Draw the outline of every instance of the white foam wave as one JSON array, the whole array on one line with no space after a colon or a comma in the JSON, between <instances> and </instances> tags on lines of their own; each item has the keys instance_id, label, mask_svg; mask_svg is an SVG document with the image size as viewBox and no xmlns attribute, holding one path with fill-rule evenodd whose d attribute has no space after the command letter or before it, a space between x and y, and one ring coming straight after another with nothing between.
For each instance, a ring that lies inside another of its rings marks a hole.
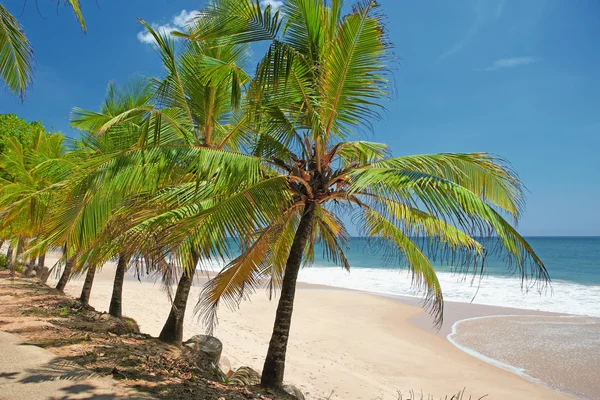
<instances>
[{"instance_id":1,"label":"white foam wave","mask_svg":"<svg viewBox=\"0 0 600 400\"><path fill-rule=\"evenodd\" d=\"M446 272L437 273L444 295L445 300L535 310L600 317L600 285L584 285L562 281L553 281L551 289L540 294L535 288L525 292L521 290L521 280L517 277L499 277L491 276L480 279L472 280L459 275ZM298 278L302 282L366 291L387 295L409 296L420 297L420 293L412 287L410 277L406 272L390 269L362 268L355 268L349 273L340 268L324 267L317 266L303 269Z\"/></svg>"}]
</instances>

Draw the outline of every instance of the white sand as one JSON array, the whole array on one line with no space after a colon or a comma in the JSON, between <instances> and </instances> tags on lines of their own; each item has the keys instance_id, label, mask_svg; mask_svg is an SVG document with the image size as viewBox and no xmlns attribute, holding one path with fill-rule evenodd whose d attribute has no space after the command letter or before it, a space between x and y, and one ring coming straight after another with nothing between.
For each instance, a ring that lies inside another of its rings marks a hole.
<instances>
[{"instance_id":1,"label":"white sand","mask_svg":"<svg viewBox=\"0 0 600 400\"><path fill-rule=\"evenodd\" d=\"M398 389L405 395L410 391L429 393L438 398L453 394L465 387L474 400L487 394L486 399L564 399L569 397L542 387L512 373L481 361L456 348L443 337L426 331L407 321L423 313L420 308L395 300L359 292L303 287L298 290L287 357L286 381L296 385L311 399L320 399L331 395L330 399L396 399ZM277 302L270 302L264 292L259 292L236 311L220 309L220 322L215 335L224 342L224 355L234 367L247 365L260 371L269 340ZM159 334L170 308L169 300L159 284L126 280L123 303L124 314L135 319L143 331L155 336ZM113 264L107 264L97 277L92 292L91 303L97 310L107 311L112 287ZM192 314L200 289L198 284L191 292L185 324L185 338L205 331ZM66 293L78 297L83 282L81 278L68 283Z\"/></svg>"}]
</instances>

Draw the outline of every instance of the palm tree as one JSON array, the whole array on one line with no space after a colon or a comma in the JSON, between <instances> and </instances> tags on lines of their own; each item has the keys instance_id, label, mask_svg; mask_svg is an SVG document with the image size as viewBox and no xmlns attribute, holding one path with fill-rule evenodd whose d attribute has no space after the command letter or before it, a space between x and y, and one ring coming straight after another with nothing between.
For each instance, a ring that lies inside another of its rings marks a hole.
<instances>
[{"instance_id":1,"label":"palm tree","mask_svg":"<svg viewBox=\"0 0 600 400\"><path fill-rule=\"evenodd\" d=\"M414 283L424 290L425 302L439 325L443 316L443 294L425 246L435 248L442 260L460 262L466 272L470 266L483 266L486 254L494 250L504 254L524 279L549 279L544 265L528 244L505 218L518 219L523 205L522 186L517 176L503 159L486 153L424 155L393 157L385 144L347 140L348 136L370 126L389 90L386 78L389 46L382 21L384 17L374 1L358 2L349 14L342 16L342 1L332 0L329 7L322 0L288 0L280 13L245 0L223 0L211 4L204 14L211 18L211 25L186 36L191 40L209 41L218 38L227 42L242 43L270 40L269 50L260 63L249 94L253 129L256 134L252 152L264 162L262 182L286 182L277 189L271 187L265 196L254 197L252 206L266 210L268 205L279 212L256 215L233 201L247 195L251 187L241 189L231 196L232 203L222 202L211 209L182 219L178 225L191 239L207 233L201 222L210 214L215 218L222 216L218 225L236 221L244 251L207 284L197 308L212 328L221 301L234 305L265 280L270 288L281 288L273 331L263 369L261 383L265 387L281 388L298 274L301 264L313 261L316 244L321 244L327 257L347 269L351 268L344 251L347 246L348 234L339 211L351 212L362 233L383 249L387 258L407 267L412 273ZM251 223L260 227L252 231L249 227Z\"/></svg>"},{"instance_id":2,"label":"palm tree","mask_svg":"<svg viewBox=\"0 0 600 400\"><path fill-rule=\"evenodd\" d=\"M56 198L47 189L64 180L75 165L69 154L65 152L63 144L64 137L60 134L46 132L42 130L34 133L31 148L24 148L23 144L15 137L9 138L4 152L0 157L0 166L10 173L8 177L0 177L0 230L8 233L16 244L16 253L13 258L18 259L25 247L33 247L36 238L43 236L47 214L56 202ZM42 256L45 252L45 246L38 249L30 248L27 252L27 256L30 260L28 273L32 272L36 256Z\"/></svg>"},{"instance_id":3,"label":"palm tree","mask_svg":"<svg viewBox=\"0 0 600 400\"><path fill-rule=\"evenodd\" d=\"M128 119L126 123L103 130L101 135L96 135L105 123L120 115L133 109L148 107L152 94L147 83L142 80L135 80L122 87L113 82L109 83L106 96L99 112L94 112L75 108L71 117L71 124L75 127L81 129L89 135L83 139L81 145L97 156L101 154L110 154L128 149L136 145L140 138L144 119L140 116ZM94 253L92 264L83 264L81 268L87 268L86 278L80 298L83 304L87 305L97 266L103 262L95 258L99 254L106 259L107 254L98 253L98 239L105 242L113 239L110 235L110 223L108 232L99 232L97 237L92 235L88 236L90 243L86 246L90 252ZM109 314L117 318L122 318L122 297L124 278L131 257L121 252L116 250L118 260L109 310ZM85 246L80 240L79 246Z\"/></svg>"},{"instance_id":4,"label":"palm tree","mask_svg":"<svg viewBox=\"0 0 600 400\"><path fill-rule=\"evenodd\" d=\"M244 45L214 47L202 41L188 42L184 51L179 58L175 54L174 41L167 36L156 33L147 23L142 22L147 30L153 35L167 74L164 79L155 81L156 91L162 107L181 110L192 130L196 132L193 145L211 148L235 148L235 141L246 119L234 113L239 102L241 87L248 78L239 65L245 55L246 49ZM183 325L187 302L201 251L194 248L192 243L190 250L189 264L183 269L168 318L159 336L161 340L178 344L183 341ZM200 19L196 28L200 30L203 25Z\"/></svg>"},{"instance_id":5,"label":"palm tree","mask_svg":"<svg viewBox=\"0 0 600 400\"><path fill-rule=\"evenodd\" d=\"M33 78L33 48L24 33L23 28L15 17L8 12L4 6L0 3L0 77L5 83L10 91L15 95L23 99L25 96L27 88L31 85ZM82 30L85 32L86 28L80 7L79 0L66 0L65 2L72 8L80 24Z\"/></svg>"},{"instance_id":6,"label":"palm tree","mask_svg":"<svg viewBox=\"0 0 600 400\"><path fill-rule=\"evenodd\" d=\"M166 73L165 78L152 80L154 95L152 101L142 104L127 104L116 112L112 109L105 109L98 113L78 109L74 110L73 124L90 131L98 138L129 125L134 121L138 134L137 139L129 149L135 151L141 151L150 146L165 152L178 151L187 148L197 155L199 148L216 149L221 155L224 150L236 149L239 145L247 118L240 112L241 88L248 79L238 62L247 54L244 45L215 47L200 41L188 42L181 54L177 55L174 39L156 32L144 22L140 21L154 37L157 51L161 57ZM209 253L195 248L199 244L187 243L182 247L168 251L179 255L173 257L161 252L160 257L176 258L182 272L169 316L160 334L161 340L178 344L182 342L184 316L190 289L200 256ZM132 254L141 250L131 245L136 241L127 240L130 252L120 254L113 296L114 315L120 315L120 299L126 254ZM183 184L185 188L193 180L190 176L199 177L197 162L192 160L179 176L170 171L170 185ZM148 187L147 182L136 192L131 185L121 199L134 195L140 197ZM154 211L143 202L144 218L156 217L147 213ZM132 227L131 218L124 218L125 223L118 226ZM155 211L160 215L171 210L163 208ZM168 284L173 275L169 270L166 275ZM154 191L166 183L162 182L149 191ZM181 166L188 161L172 160ZM133 213L130 206L124 214ZM184 255L179 254L183 248L188 252ZM148 156L142 162L148 164ZM122 180L125 174L118 173ZM118 198L111 193L113 199Z\"/></svg>"}]
</instances>

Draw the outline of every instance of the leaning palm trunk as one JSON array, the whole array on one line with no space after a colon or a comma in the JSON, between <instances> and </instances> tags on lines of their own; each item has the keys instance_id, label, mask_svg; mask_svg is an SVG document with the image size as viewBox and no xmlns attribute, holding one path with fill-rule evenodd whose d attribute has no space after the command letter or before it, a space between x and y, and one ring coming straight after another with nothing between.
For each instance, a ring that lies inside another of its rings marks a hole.
<instances>
[{"instance_id":1,"label":"leaning palm trunk","mask_svg":"<svg viewBox=\"0 0 600 400\"><path fill-rule=\"evenodd\" d=\"M19 258L20 258L23 251L24 245L24 240L21 238L19 238L17 244L16 251L13 255L12 259L11 260L11 276L14 276L17 267L19 263Z\"/></svg>"},{"instance_id":2,"label":"leaning palm trunk","mask_svg":"<svg viewBox=\"0 0 600 400\"><path fill-rule=\"evenodd\" d=\"M31 257L31 258L29 261L28 266L26 271L25 276L29 277L32 276L36 265L36 259L35 257Z\"/></svg>"},{"instance_id":3,"label":"leaning palm trunk","mask_svg":"<svg viewBox=\"0 0 600 400\"><path fill-rule=\"evenodd\" d=\"M127 269L127 265L130 257L128 255L121 253L119 256L116 269L110 305L109 308L109 314L114 317L118 318L122 318L122 297L124 278Z\"/></svg>"},{"instance_id":4,"label":"leaning palm trunk","mask_svg":"<svg viewBox=\"0 0 600 400\"><path fill-rule=\"evenodd\" d=\"M19 237L17 244L16 250L13 255L13 252L11 252L11 256L8 262L9 267L11 272L10 273L10 274L12 278L15 274L17 265L18 265L19 259L23 249L23 239Z\"/></svg>"},{"instance_id":5,"label":"leaning palm trunk","mask_svg":"<svg viewBox=\"0 0 600 400\"><path fill-rule=\"evenodd\" d=\"M6 260L7 258L7 267L8 269L12 269L12 261L13 251L13 247L9 244L7 251Z\"/></svg>"},{"instance_id":6,"label":"leaning palm trunk","mask_svg":"<svg viewBox=\"0 0 600 400\"><path fill-rule=\"evenodd\" d=\"M80 297L80 300L83 306L88 306L91 293L92 286L96 271L96 264L90 264L88 268L85 280Z\"/></svg>"},{"instance_id":7,"label":"leaning palm trunk","mask_svg":"<svg viewBox=\"0 0 600 400\"><path fill-rule=\"evenodd\" d=\"M66 261L64 270L62 275L56 287L56 289L63 292L70 277L75 257L71 257Z\"/></svg>"},{"instance_id":8,"label":"leaning palm trunk","mask_svg":"<svg viewBox=\"0 0 600 400\"><path fill-rule=\"evenodd\" d=\"M166 322L159 336L160 341L181 345L183 338L183 330L184 318L187 305L187 302L193 281L197 264L200 256L195 252L192 252L192 264L189 269L184 270L178 285L175 297L173 301L170 313Z\"/></svg>"},{"instance_id":9,"label":"leaning palm trunk","mask_svg":"<svg viewBox=\"0 0 600 400\"><path fill-rule=\"evenodd\" d=\"M47 280L49 276L49 270L45 265L45 257L46 257L45 253L38 257L37 272L37 276L41 281L42 283L46 283Z\"/></svg>"},{"instance_id":10,"label":"leaning palm trunk","mask_svg":"<svg viewBox=\"0 0 600 400\"><path fill-rule=\"evenodd\" d=\"M296 288L296 283L304 251L312 229L315 211L313 205L309 203L305 208L305 212L298 226L290 251L287 261L281 289L280 299L277 308L273 331L263 369L261 380L262 387L280 388L283 384L286 352L290 329Z\"/></svg>"},{"instance_id":11,"label":"leaning palm trunk","mask_svg":"<svg viewBox=\"0 0 600 400\"><path fill-rule=\"evenodd\" d=\"M41 272L42 270L46 269L45 264L45 262L46 254L44 253L38 257L37 270Z\"/></svg>"},{"instance_id":12,"label":"leaning palm trunk","mask_svg":"<svg viewBox=\"0 0 600 400\"><path fill-rule=\"evenodd\" d=\"M19 262L18 261L22 254L25 246L24 239L20 238L19 238L17 243L16 254L14 255L15 263L15 264Z\"/></svg>"}]
</instances>

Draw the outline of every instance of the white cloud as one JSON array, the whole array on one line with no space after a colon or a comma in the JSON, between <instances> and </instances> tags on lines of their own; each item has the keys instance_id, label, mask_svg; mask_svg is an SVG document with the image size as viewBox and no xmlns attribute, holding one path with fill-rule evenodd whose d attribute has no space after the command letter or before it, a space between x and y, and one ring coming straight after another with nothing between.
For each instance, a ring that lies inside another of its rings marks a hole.
<instances>
[{"instance_id":1,"label":"white cloud","mask_svg":"<svg viewBox=\"0 0 600 400\"><path fill-rule=\"evenodd\" d=\"M156 24L151 24L151 26L156 32L164 34L169 35L173 32L178 30L178 28L169 24L160 25ZM138 32L137 36L138 40L143 43L150 44L154 43L154 38L150 32L143 30L145 31Z\"/></svg>"},{"instance_id":2,"label":"white cloud","mask_svg":"<svg viewBox=\"0 0 600 400\"><path fill-rule=\"evenodd\" d=\"M178 14L173 17L170 23L160 25L152 22L151 27L156 31L163 34L170 35L172 32L181 30L193 21L194 17L199 14L199 10L194 10L188 11L184 9ZM149 32L145 31L138 32L137 37L140 42L148 44L153 44L154 40L153 36Z\"/></svg>"},{"instance_id":3,"label":"white cloud","mask_svg":"<svg viewBox=\"0 0 600 400\"><path fill-rule=\"evenodd\" d=\"M535 58L530 56L523 57L516 57L501 59L494 61L491 65L481 70L488 71L492 71L500 69L509 68L514 68L529 65L538 61Z\"/></svg>"},{"instance_id":4,"label":"white cloud","mask_svg":"<svg viewBox=\"0 0 600 400\"><path fill-rule=\"evenodd\" d=\"M261 7L265 8L269 5L273 8L271 9L275 11L278 9L283 5L283 1L277 0L261 0L260 3Z\"/></svg>"},{"instance_id":5,"label":"white cloud","mask_svg":"<svg viewBox=\"0 0 600 400\"><path fill-rule=\"evenodd\" d=\"M193 20L200 12L197 10L192 10L188 12L186 9L182 10L180 14L175 16L173 19L173 24L174 24L179 27L183 28L193 21Z\"/></svg>"}]
</instances>

